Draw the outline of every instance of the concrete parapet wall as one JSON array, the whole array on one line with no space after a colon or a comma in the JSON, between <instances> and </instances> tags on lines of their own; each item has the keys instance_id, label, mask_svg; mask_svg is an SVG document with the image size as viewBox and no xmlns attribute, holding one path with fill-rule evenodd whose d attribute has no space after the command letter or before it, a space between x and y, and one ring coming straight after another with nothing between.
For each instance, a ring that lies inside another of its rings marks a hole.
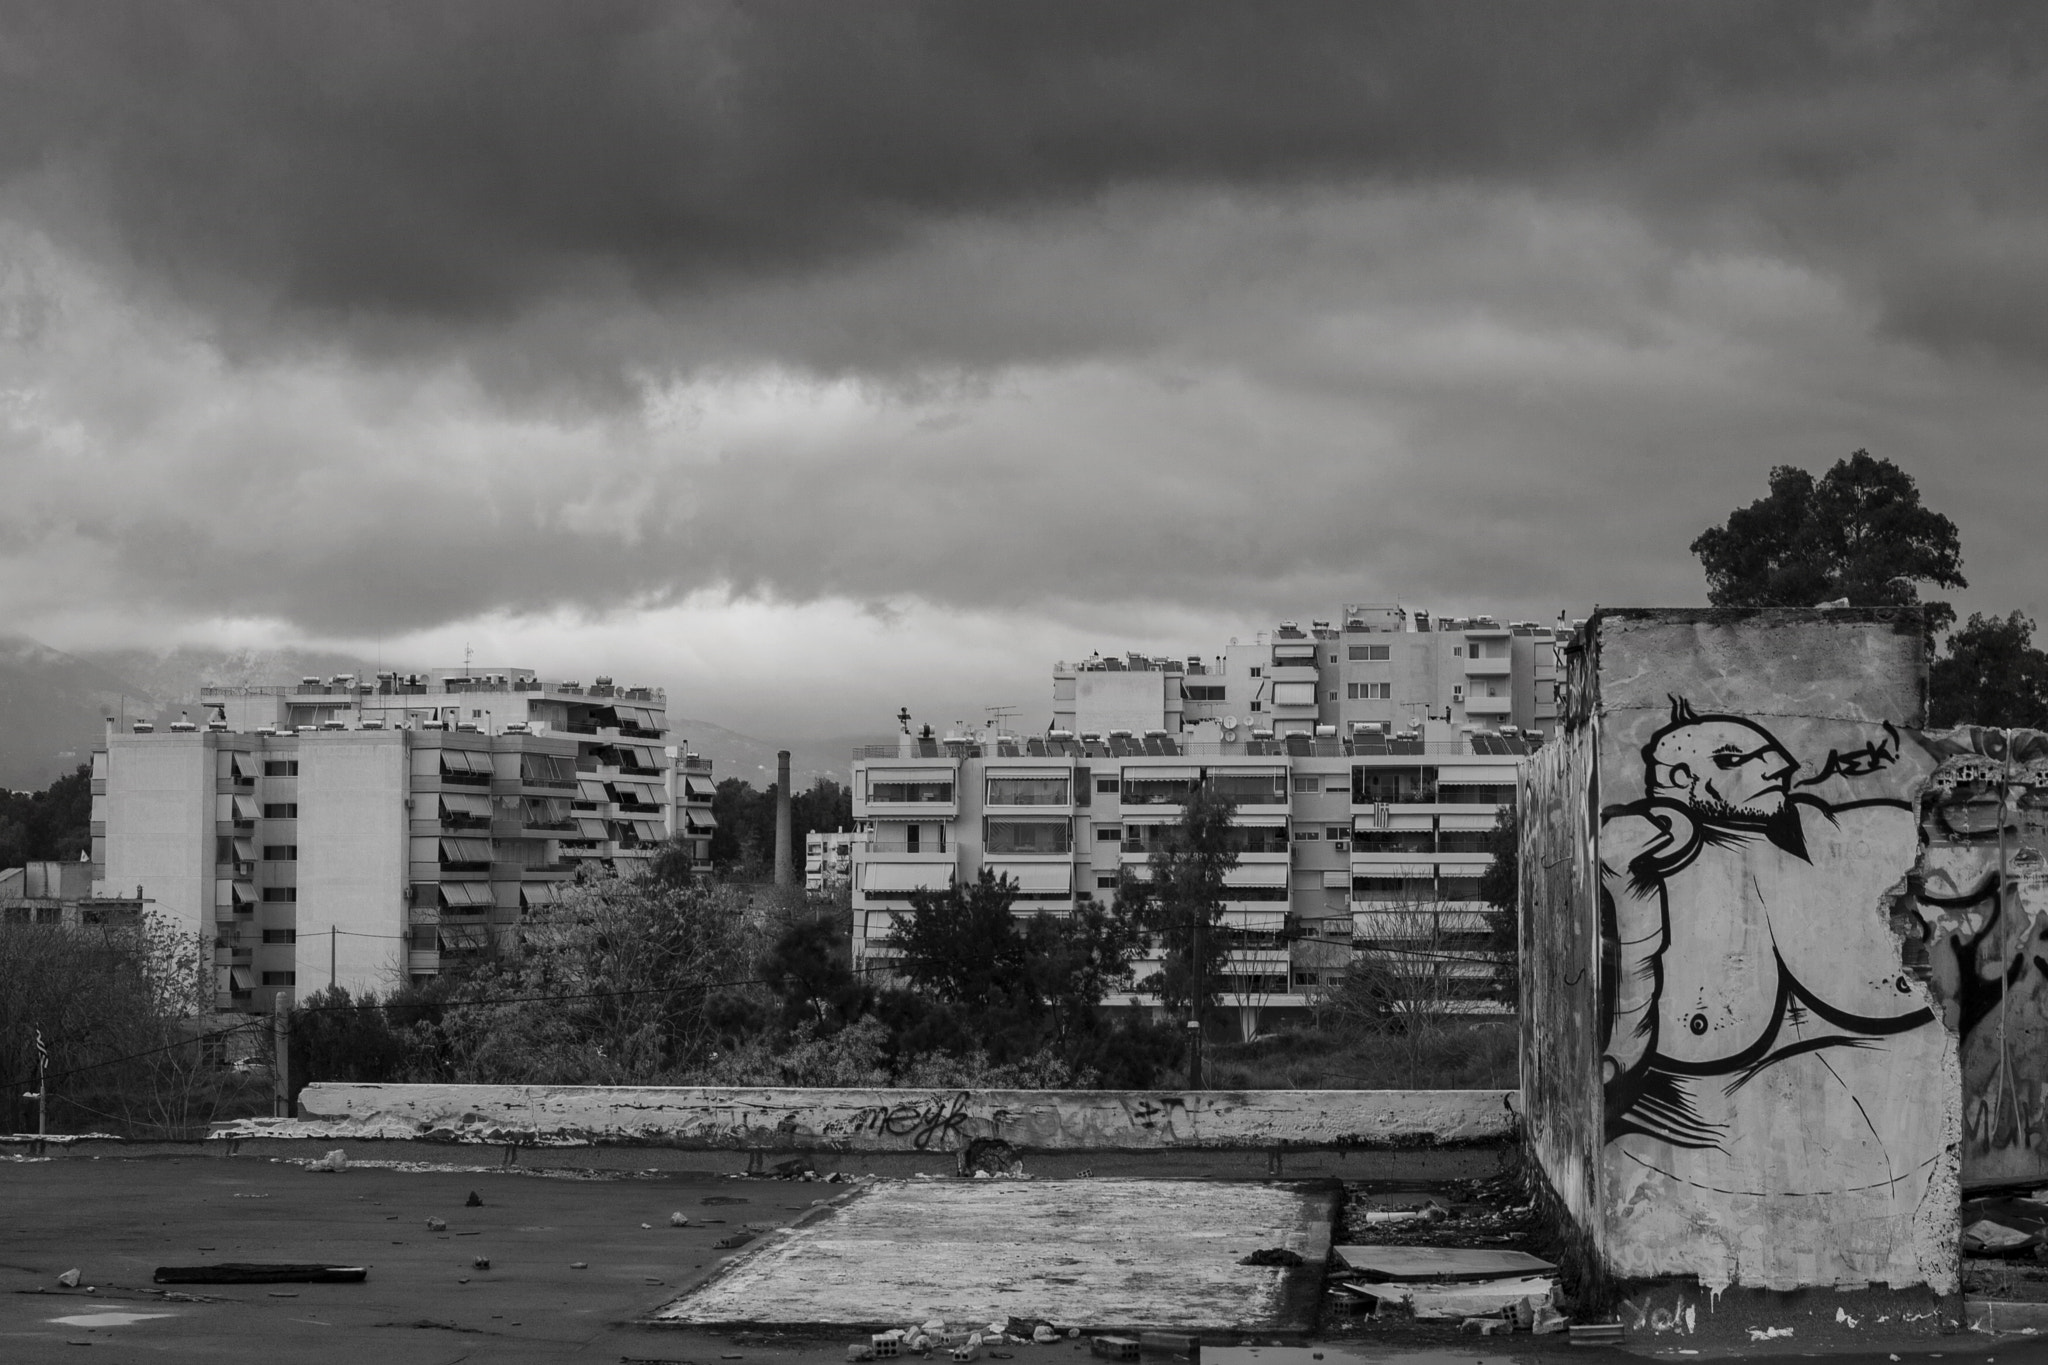
<instances>
[{"instance_id":1,"label":"concrete parapet wall","mask_svg":"<svg viewBox=\"0 0 2048 1365\"><path fill-rule=\"evenodd\" d=\"M1285 1091L1185 1092L975 1090L930 1092L877 1089L716 1088L315 1084L302 1091L298 1120L244 1120L221 1128L223 1136L417 1140L533 1146L616 1144L715 1150L891 1152L956 1150L979 1138L998 1138L1024 1151L1152 1151L1174 1149L1338 1149L1490 1142L1510 1137L1516 1122L1509 1091Z\"/></svg>"}]
</instances>

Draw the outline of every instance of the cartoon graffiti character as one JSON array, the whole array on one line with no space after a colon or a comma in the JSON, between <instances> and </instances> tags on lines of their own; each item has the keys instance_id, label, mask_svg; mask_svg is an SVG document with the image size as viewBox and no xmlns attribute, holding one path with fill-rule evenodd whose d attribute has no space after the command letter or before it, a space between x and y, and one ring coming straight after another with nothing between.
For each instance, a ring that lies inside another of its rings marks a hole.
<instances>
[{"instance_id":1,"label":"cartoon graffiti character","mask_svg":"<svg viewBox=\"0 0 2048 1365\"><path fill-rule=\"evenodd\" d=\"M1741 715L1701 714L1674 696L1669 719L1642 748L1643 796L1601 812L1603 943L1603 1090L1608 1141L1634 1137L1698 1153L1731 1151L1744 1087L1791 1066L1816 1087L1839 1087L1869 1133L1840 1141L1801 1175L1798 1155L1777 1154L1786 1184L1848 1179L1846 1150L1863 1141L1878 1181L1896 1177L1898 1164L1863 1102L1883 1086L1871 1082L1868 1066L1891 1067L1882 1050L1933 1021L1917 987L1900 973L1897 953L1877 912L1886 876L1873 850L1914 846L1913 806L1892 795L1829 801L1807 788L1873 777L1898 760L1898 734L1891 726L1862 748L1831 750L1802 783L1802 764L1772 732Z\"/></svg>"}]
</instances>

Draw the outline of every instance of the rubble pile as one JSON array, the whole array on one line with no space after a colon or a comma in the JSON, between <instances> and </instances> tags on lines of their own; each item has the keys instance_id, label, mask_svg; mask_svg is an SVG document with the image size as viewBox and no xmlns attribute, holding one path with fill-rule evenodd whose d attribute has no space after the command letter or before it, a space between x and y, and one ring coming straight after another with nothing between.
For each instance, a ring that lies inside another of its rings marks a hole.
<instances>
[{"instance_id":1,"label":"rubble pile","mask_svg":"<svg viewBox=\"0 0 2048 1365\"><path fill-rule=\"evenodd\" d=\"M1525 1331L1543 1335L1563 1332L1572 1324L1555 1265L1524 1250L1537 1227L1534 1211L1510 1176L1417 1188L1365 1183L1348 1187L1340 1243L1332 1249L1327 1325L1341 1335L1348 1321L1353 1331L1416 1323L1491 1335Z\"/></svg>"},{"instance_id":2,"label":"rubble pile","mask_svg":"<svg viewBox=\"0 0 2048 1365\"><path fill-rule=\"evenodd\" d=\"M1048 1321L1010 1316L1006 1320L963 1326L937 1318L872 1334L866 1341L849 1344L845 1358L852 1363L892 1359L913 1355L927 1359L940 1355L958 1363L979 1360L985 1350L997 1358L1009 1358L994 1348L1007 1345L1047 1345L1081 1335L1076 1327L1061 1328ZM1096 1338L1096 1355L1105 1354L1100 1344L1117 1338ZM1131 1343L1135 1360L1136 1342Z\"/></svg>"},{"instance_id":3,"label":"rubble pile","mask_svg":"<svg viewBox=\"0 0 2048 1365\"><path fill-rule=\"evenodd\" d=\"M1961 1243L1964 1292L1975 1297L2011 1302L2048 1302L2048 1189L2034 1191L2031 1197L1991 1196L1966 1200L1961 1211Z\"/></svg>"}]
</instances>

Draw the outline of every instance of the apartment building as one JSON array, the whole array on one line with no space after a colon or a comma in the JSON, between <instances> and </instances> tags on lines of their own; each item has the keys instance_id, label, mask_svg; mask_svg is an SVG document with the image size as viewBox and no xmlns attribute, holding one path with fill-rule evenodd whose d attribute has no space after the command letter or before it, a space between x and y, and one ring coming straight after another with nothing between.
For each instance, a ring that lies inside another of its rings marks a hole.
<instances>
[{"instance_id":1,"label":"apartment building","mask_svg":"<svg viewBox=\"0 0 2048 1365\"><path fill-rule=\"evenodd\" d=\"M848 887L851 882L854 847L860 836L851 831L812 831L806 835L805 884L808 893L822 893Z\"/></svg>"},{"instance_id":2,"label":"apartment building","mask_svg":"<svg viewBox=\"0 0 2048 1365\"><path fill-rule=\"evenodd\" d=\"M1016 914L1069 913L1084 898L1112 899L1120 876L1142 878L1197 785L1233 799L1238 859L1222 917L1231 945L1220 996L1248 1037L1280 1011L1307 1010L1360 946L1416 949L1418 939L1471 960L1451 964L1469 1012L1493 1011L1479 880L1491 860L1483 846L1501 805L1513 805L1517 769L1529 751L1530 738L1430 721L1392 736L1361 728L1354 737L1299 732L1251 738L1248 727L1208 720L1175 735L1120 727L1105 735L1054 728L1045 739L958 735L868 748L854 754L854 950L857 961L887 962L887 935L918 889L944 889L991 871L1017 884ZM1138 980L1160 965L1155 956L1137 964ZM1109 1003L1147 1005L1150 997L1125 995ZM1129 671L1162 679L1168 670Z\"/></svg>"},{"instance_id":3,"label":"apartment building","mask_svg":"<svg viewBox=\"0 0 2048 1365\"><path fill-rule=\"evenodd\" d=\"M1396 605L1347 604L1336 621L1284 622L1248 642L1231 641L1221 655L1174 658L1096 656L1054 668L1053 727L1080 735L1114 732L1176 734L1209 719L1248 738L1324 733L1349 736L1364 729L1391 736L1429 719L1521 736L1547 736L1555 730L1558 628L1530 622L1500 623L1490 616L1442 617Z\"/></svg>"},{"instance_id":4,"label":"apartment building","mask_svg":"<svg viewBox=\"0 0 2048 1365\"><path fill-rule=\"evenodd\" d=\"M557 900L580 866L635 871L675 832L704 849L712 824L709 762L665 747L664 699L657 690L540 681L528 670L492 673L383 674L366 684L344 675L285 686L208 689L205 720L110 734L93 770L93 866L98 885L137 888L177 925L213 938L220 1009L264 1011L328 984L381 991L512 944L523 913Z\"/></svg>"}]
</instances>

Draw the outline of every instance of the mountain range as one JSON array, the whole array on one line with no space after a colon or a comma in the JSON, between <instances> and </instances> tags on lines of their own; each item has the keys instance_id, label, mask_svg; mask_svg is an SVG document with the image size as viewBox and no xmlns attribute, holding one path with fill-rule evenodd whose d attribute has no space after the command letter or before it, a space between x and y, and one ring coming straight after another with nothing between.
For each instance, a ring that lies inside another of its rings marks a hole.
<instances>
[{"instance_id":1,"label":"mountain range","mask_svg":"<svg viewBox=\"0 0 2048 1365\"><path fill-rule=\"evenodd\" d=\"M24 637L0 637L0 786L20 790L39 789L85 762L104 739L106 717L122 723L146 717L162 726L188 712L195 720L200 714L197 698L203 686L293 682L302 676L353 673L366 676L397 663L376 664L343 654L298 650L211 650L187 647L165 652L129 649L64 653ZM670 714L670 742L712 760L716 778L736 776L761 789L774 781L777 749L788 748L792 755L792 787L803 791L820 775L846 782L854 745L889 742L889 734L770 741L739 733L710 721Z\"/></svg>"}]
</instances>

